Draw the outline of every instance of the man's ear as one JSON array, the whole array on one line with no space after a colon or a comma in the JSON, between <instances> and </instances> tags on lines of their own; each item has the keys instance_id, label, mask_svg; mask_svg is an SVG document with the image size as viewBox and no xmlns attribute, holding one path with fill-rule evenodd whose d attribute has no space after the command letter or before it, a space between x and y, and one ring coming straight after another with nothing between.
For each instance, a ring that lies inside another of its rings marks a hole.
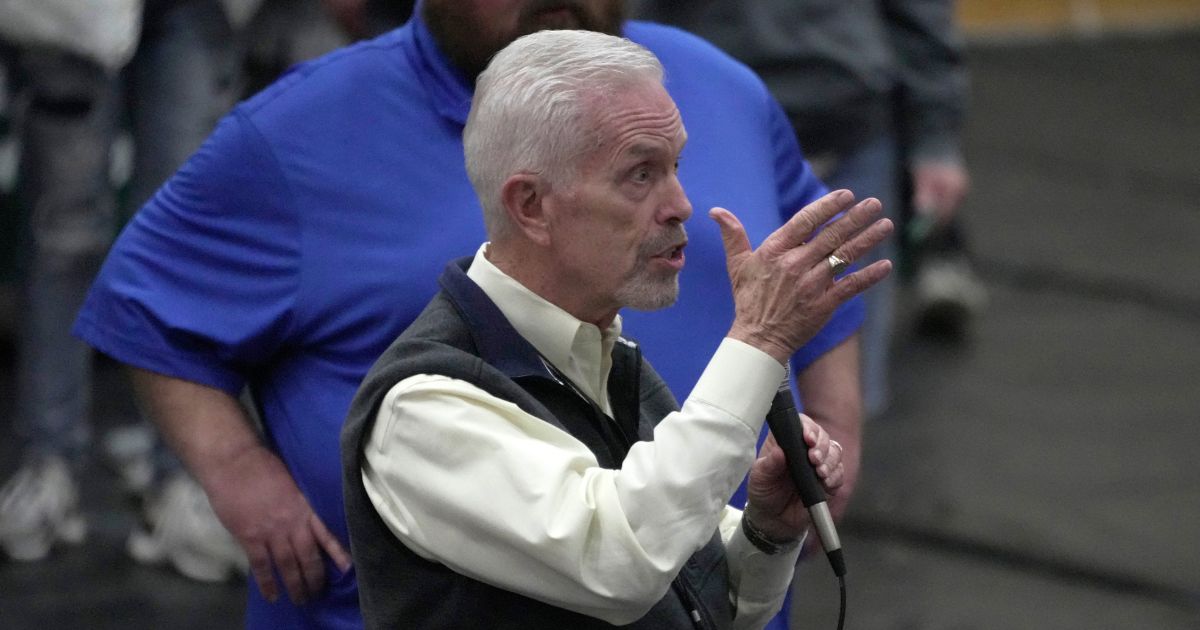
<instances>
[{"instance_id":1,"label":"man's ear","mask_svg":"<svg viewBox=\"0 0 1200 630\"><path fill-rule=\"evenodd\" d=\"M517 173L507 179L501 188L501 200L513 226L532 242L543 245L548 244L550 239L550 223L545 202L548 186L544 179L538 175L530 173Z\"/></svg>"}]
</instances>

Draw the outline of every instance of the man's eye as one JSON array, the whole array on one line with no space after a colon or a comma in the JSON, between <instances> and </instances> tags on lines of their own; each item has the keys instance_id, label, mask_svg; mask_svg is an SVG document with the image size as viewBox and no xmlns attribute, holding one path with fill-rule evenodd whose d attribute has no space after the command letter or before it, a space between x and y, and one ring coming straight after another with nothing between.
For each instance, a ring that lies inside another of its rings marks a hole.
<instances>
[{"instance_id":1,"label":"man's eye","mask_svg":"<svg viewBox=\"0 0 1200 630\"><path fill-rule=\"evenodd\" d=\"M646 167L639 167L632 172L632 180L636 182L645 182L649 180L651 175L650 169Z\"/></svg>"}]
</instances>

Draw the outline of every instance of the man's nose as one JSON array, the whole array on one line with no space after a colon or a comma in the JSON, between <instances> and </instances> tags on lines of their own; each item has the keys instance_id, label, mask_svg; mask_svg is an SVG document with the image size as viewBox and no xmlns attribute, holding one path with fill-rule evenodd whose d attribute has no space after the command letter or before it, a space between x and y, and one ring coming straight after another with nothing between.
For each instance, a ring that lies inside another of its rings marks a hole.
<instances>
[{"instance_id":1,"label":"man's nose","mask_svg":"<svg viewBox=\"0 0 1200 630\"><path fill-rule=\"evenodd\" d=\"M677 222L679 223L686 222L693 212L692 206L678 178L673 176L673 180L670 193L663 206L662 216L660 220L664 223Z\"/></svg>"}]
</instances>

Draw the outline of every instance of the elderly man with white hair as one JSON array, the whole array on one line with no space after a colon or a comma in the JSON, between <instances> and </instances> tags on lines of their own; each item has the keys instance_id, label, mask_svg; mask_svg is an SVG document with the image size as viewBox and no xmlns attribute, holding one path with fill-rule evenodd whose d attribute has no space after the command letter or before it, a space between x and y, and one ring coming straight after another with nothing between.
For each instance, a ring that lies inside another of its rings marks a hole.
<instances>
[{"instance_id":1,"label":"elderly man with white hair","mask_svg":"<svg viewBox=\"0 0 1200 630\"><path fill-rule=\"evenodd\" d=\"M759 628L780 608L809 522L785 469L783 454L770 438L756 459L756 438L792 353L816 334L838 306L888 275L888 260L838 278L841 263L862 256L892 230L874 198L855 203L849 191L835 191L806 206L755 249L733 212L716 207L708 214L720 226L735 303L734 322L682 408L622 329L621 308L661 309L676 301L692 208L675 172L687 135L655 55L629 40L587 31L545 31L518 39L499 53L479 78L464 136L467 170L482 205L489 239L473 257L452 262L440 278L441 291L373 367L355 398L342 437L344 495L363 612L368 627L486 628ZM841 448L814 422L802 416L809 458L828 492L842 484ZM750 501L743 512L724 503L748 470Z\"/></svg>"}]
</instances>

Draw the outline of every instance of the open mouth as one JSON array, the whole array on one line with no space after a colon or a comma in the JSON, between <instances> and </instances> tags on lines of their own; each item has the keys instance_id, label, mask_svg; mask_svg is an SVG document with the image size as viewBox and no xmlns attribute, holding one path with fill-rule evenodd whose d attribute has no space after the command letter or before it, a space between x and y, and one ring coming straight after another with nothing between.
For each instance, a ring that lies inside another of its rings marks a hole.
<instances>
[{"instance_id":1,"label":"open mouth","mask_svg":"<svg viewBox=\"0 0 1200 630\"><path fill-rule=\"evenodd\" d=\"M685 259L684 250L688 242L684 241L656 254L655 258L662 260L676 268L681 268Z\"/></svg>"}]
</instances>

